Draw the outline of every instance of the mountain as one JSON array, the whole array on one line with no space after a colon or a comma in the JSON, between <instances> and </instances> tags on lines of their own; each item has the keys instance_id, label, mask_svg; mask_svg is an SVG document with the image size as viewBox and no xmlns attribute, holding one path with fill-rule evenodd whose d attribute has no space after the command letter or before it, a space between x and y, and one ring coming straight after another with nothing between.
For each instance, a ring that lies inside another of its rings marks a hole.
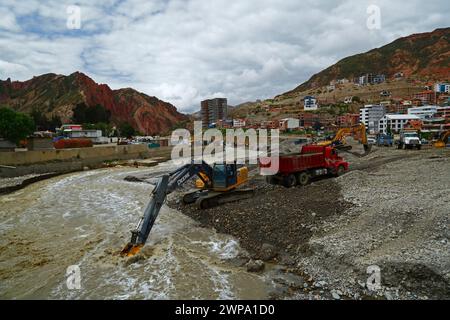
<instances>
[{"instance_id":1,"label":"mountain","mask_svg":"<svg viewBox=\"0 0 450 320\"><path fill-rule=\"evenodd\" d=\"M109 111L111 122L117 125L127 122L140 132L147 134L159 134L169 131L175 124L188 120L187 116L178 112L175 106L171 104L129 88L113 90L106 84L99 84L83 73L76 72L68 76L53 74L44 74L23 82L10 80L0 81L0 104L5 104L20 112L30 113L37 110L48 118L57 117L64 123L68 123L72 121L74 109L77 105L83 103L89 108L100 105Z\"/></svg>"},{"instance_id":2,"label":"mountain","mask_svg":"<svg viewBox=\"0 0 450 320\"><path fill-rule=\"evenodd\" d=\"M392 77L395 73L403 72L405 77L416 77L426 80L448 80L450 77L450 28L442 28L431 32L411 35L406 37L400 38L382 47L371 50L365 53L354 55L343 59L322 71L312 76L309 80L292 90L281 95L282 96L292 96L304 91L328 85L332 80L345 78L352 79L366 73L384 74L388 77Z\"/></svg>"}]
</instances>

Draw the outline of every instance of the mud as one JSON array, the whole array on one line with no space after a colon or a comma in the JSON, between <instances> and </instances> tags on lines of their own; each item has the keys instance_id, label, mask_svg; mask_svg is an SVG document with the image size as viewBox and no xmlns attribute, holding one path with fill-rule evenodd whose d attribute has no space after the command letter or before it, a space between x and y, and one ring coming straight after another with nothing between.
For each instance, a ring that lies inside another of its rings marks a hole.
<instances>
[{"instance_id":1,"label":"mud","mask_svg":"<svg viewBox=\"0 0 450 320\"><path fill-rule=\"evenodd\" d=\"M176 211L164 206L147 243L139 257L131 261L122 258L117 254L129 240L131 230L137 222L149 198L153 186L143 183L133 183L124 181L125 176L138 173L166 172L172 169L162 164L150 169L134 169L128 168L102 169L65 175L38 182L23 189L0 197L0 298L5 299L221 299L229 298L248 299L263 299L268 297L274 286L266 274L254 274L246 272L245 268L233 264L231 260L246 253L233 237L217 233L210 229L200 228L198 223ZM81 290L70 290L67 286L66 269L73 264L79 266L81 274Z\"/></svg>"}]
</instances>

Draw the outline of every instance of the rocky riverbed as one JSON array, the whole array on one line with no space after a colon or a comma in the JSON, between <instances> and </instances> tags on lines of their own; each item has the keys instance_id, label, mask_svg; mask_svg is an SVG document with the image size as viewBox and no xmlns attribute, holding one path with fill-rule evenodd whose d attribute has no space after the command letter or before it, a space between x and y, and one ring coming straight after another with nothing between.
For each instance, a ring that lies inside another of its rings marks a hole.
<instances>
[{"instance_id":1,"label":"rocky riverbed","mask_svg":"<svg viewBox=\"0 0 450 320\"><path fill-rule=\"evenodd\" d=\"M261 260L279 263L285 266L284 271L296 279L288 283L289 289L274 298L313 299L446 299L450 298L450 247L449 243L450 181L450 151L431 149L421 151L399 150L391 148L375 148L369 156L362 158L348 154L342 154L351 164L351 171L338 179L321 179L308 186L289 189L279 186L268 185L255 173L250 183L257 191L254 198L206 210L199 210L194 206L185 206L179 202L179 193L171 195L169 205L200 222L204 227L212 227L219 232L233 235L251 255L241 258L241 265L262 270L254 263Z\"/></svg>"}]
</instances>

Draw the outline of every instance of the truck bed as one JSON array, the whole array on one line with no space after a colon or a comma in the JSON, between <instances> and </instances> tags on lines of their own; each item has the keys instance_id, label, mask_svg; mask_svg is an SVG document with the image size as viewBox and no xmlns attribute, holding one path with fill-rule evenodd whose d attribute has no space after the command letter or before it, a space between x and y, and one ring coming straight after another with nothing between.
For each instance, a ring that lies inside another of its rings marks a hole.
<instances>
[{"instance_id":1,"label":"truck bed","mask_svg":"<svg viewBox=\"0 0 450 320\"><path fill-rule=\"evenodd\" d=\"M312 169L324 167L326 166L325 148L322 146L309 145L302 147L302 148L300 153L295 153L280 155L278 159L279 159L279 174L287 174ZM273 162L275 159L270 158L260 159L262 163L268 163L267 161Z\"/></svg>"},{"instance_id":2,"label":"truck bed","mask_svg":"<svg viewBox=\"0 0 450 320\"><path fill-rule=\"evenodd\" d=\"M310 169L318 168L326 166L325 158L323 153L311 153L307 154L293 155L283 156L279 157L279 172L283 174L284 173L289 173L302 171Z\"/></svg>"}]
</instances>

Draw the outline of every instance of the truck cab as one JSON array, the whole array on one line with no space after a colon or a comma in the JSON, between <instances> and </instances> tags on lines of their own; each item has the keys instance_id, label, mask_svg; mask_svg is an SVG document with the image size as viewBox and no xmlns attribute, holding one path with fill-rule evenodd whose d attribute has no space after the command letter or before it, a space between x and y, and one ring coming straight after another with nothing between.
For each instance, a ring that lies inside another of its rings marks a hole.
<instances>
[{"instance_id":1,"label":"truck cab","mask_svg":"<svg viewBox=\"0 0 450 320\"><path fill-rule=\"evenodd\" d=\"M415 148L418 150L422 149L421 148L421 140L417 131L401 131L400 134L400 138L398 146L398 149L411 149Z\"/></svg>"},{"instance_id":2,"label":"truck cab","mask_svg":"<svg viewBox=\"0 0 450 320\"><path fill-rule=\"evenodd\" d=\"M376 142L377 146L392 146L393 144L393 139L392 135L386 134L380 134L382 133L378 134L376 138Z\"/></svg>"}]
</instances>

